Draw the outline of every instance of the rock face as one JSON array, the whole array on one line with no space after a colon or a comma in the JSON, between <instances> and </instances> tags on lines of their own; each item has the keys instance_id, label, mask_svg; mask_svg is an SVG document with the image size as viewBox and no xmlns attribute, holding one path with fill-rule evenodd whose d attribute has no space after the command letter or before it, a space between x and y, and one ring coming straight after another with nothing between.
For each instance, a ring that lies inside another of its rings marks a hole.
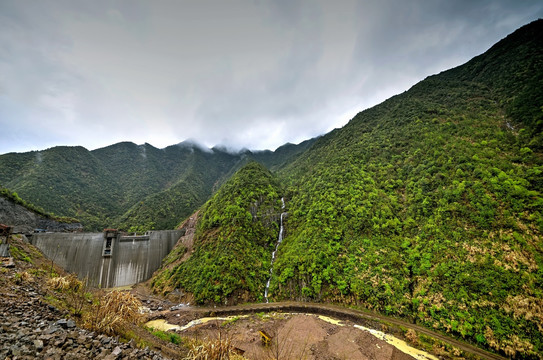
<instances>
[{"instance_id":1,"label":"rock face","mask_svg":"<svg viewBox=\"0 0 543 360\"><path fill-rule=\"evenodd\" d=\"M67 231L78 231L82 229L82 225L79 223L63 223L53 220L45 218L31 211L7 198L0 197L0 223L2 223L13 227L13 233L28 233L32 232L36 229L42 229L46 231L58 232Z\"/></svg>"},{"instance_id":2,"label":"rock face","mask_svg":"<svg viewBox=\"0 0 543 360\"><path fill-rule=\"evenodd\" d=\"M120 342L115 338L97 334L77 327L73 320L67 320L62 313L53 307L44 303L40 299L43 294L38 294L39 290L29 285L5 287L0 290L0 341L0 359L106 359L110 360L119 359L137 359L154 360L165 359L161 354L147 349L136 348L131 342L127 343Z\"/></svg>"}]
</instances>

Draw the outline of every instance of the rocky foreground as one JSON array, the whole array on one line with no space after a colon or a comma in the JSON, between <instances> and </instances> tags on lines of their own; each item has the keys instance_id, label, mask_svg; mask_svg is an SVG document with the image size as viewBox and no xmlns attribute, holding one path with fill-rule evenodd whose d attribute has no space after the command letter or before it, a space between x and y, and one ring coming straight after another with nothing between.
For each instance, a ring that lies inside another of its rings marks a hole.
<instances>
[{"instance_id":1,"label":"rocky foreground","mask_svg":"<svg viewBox=\"0 0 543 360\"><path fill-rule=\"evenodd\" d=\"M0 359L109 359L142 359L151 360L165 359L162 355L148 349L139 349L132 343L122 343L117 339L78 328L73 320L67 320L66 315L52 306L46 304L41 300L44 295L30 282L24 282L20 284L10 281L2 281L0 291ZM12 269L1 269L4 280L16 277L16 271Z\"/></svg>"}]
</instances>

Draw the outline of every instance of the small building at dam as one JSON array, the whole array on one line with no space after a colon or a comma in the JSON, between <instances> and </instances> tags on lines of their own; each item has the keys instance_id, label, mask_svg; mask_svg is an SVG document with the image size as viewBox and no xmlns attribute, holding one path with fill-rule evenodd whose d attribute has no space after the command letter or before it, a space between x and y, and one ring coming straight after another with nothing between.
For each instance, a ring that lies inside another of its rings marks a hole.
<instances>
[{"instance_id":1,"label":"small building at dam","mask_svg":"<svg viewBox=\"0 0 543 360\"><path fill-rule=\"evenodd\" d=\"M35 233L30 237L30 242L42 251L44 255L68 271L76 274L81 279L87 279L90 286L106 288L130 285L147 280L159 268L164 257L171 251L183 232L183 230L150 231L143 235L125 235L114 229L105 229L103 233Z\"/></svg>"}]
</instances>

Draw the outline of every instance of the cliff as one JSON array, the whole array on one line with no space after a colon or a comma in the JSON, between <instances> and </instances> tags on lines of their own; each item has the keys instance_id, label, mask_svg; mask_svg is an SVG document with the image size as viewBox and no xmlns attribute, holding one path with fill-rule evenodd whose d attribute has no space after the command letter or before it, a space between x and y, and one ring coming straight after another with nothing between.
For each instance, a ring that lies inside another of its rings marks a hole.
<instances>
[{"instance_id":1,"label":"cliff","mask_svg":"<svg viewBox=\"0 0 543 360\"><path fill-rule=\"evenodd\" d=\"M12 200L5 197L0 197L0 223L13 227L13 233L28 233L38 229L54 232L73 231L79 231L83 229L81 223L65 223L44 217L29 210L23 206L16 203Z\"/></svg>"}]
</instances>

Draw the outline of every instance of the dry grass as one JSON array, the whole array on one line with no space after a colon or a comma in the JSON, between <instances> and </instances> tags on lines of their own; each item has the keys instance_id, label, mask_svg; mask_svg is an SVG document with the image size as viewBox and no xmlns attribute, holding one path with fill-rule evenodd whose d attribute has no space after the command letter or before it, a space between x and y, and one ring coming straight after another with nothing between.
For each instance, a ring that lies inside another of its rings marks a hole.
<instances>
[{"instance_id":1,"label":"dry grass","mask_svg":"<svg viewBox=\"0 0 543 360\"><path fill-rule=\"evenodd\" d=\"M76 276L72 274L64 277L60 276L51 278L47 281L47 285L52 289L58 291L66 291L68 290L76 292L80 290L83 286L82 281L78 280Z\"/></svg>"},{"instance_id":2,"label":"dry grass","mask_svg":"<svg viewBox=\"0 0 543 360\"><path fill-rule=\"evenodd\" d=\"M240 360L245 359L236 349L232 344L231 338L223 337L220 333L218 338L214 340L207 340L203 341L195 340L191 340L189 344L190 350L187 357L184 359L189 360Z\"/></svg>"},{"instance_id":3,"label":"dry grass","mask_svg":"<svg viewBox=\"0 0 543 360\"><path fill-rule=\"evenodd\" d=\"M415 345L418 345L419 343L418 335L417 335L416 331L412 329L408 329L405 335L405 336L409 342Z\"/></svg>"},{"instance_id":4,"label":"dry grass","mask_svg":"<svg viewBox=\"0 0 543 360\"><path fill-rule=\"evenodd\" d=\"M503 306L503 309L508 313L512 312L515 319L522 318L532 322L537 325L539 331L543 333L543 299L535 297L524 295L519 295L515 296L507 296L506 302Z\"/></svg>"},{"instance_id":5,"label":"dry grass","mask_svg":"<svg viewBox=\"0 0 543 360\"><path fill-rule=\"evenodd\" d=\"M87 327L93 330L111 335L121 330L122 326L127 323L139 324L143 318L139 311L141 303L138 299L128 292L112 291L104 295L97 303L93 304L92 309L84 315L84 322Z\"/></svg>"},{"instance_id":6,"label":"dry grass","mask_svg":"<svg viewBox=\"0 0 543 360\"><path fill-rule=\"evenodd\" d=\"M490 347L498 351L502 351L509 357L516 358L520 355L537 355L533 350L533 345L527 340L521 339L518 335L514 334L510 334L507 339L498 340L495 336L493 330L487 325L484 335ZM540 354L538 357L541 358Z\"/></svg>"},{"instance_id":7,"label":"dry grass","mask_svg":"<svg viewBox=\"0 0 543 360\"><path fill-rule=\"evenodd\" d=\"M15 282L18 284L25 283L29 283L34 281L34 277L29 273L26 271L22 271L24 272L19 272L15 274Z\"/></svg>"}]
</instances>

